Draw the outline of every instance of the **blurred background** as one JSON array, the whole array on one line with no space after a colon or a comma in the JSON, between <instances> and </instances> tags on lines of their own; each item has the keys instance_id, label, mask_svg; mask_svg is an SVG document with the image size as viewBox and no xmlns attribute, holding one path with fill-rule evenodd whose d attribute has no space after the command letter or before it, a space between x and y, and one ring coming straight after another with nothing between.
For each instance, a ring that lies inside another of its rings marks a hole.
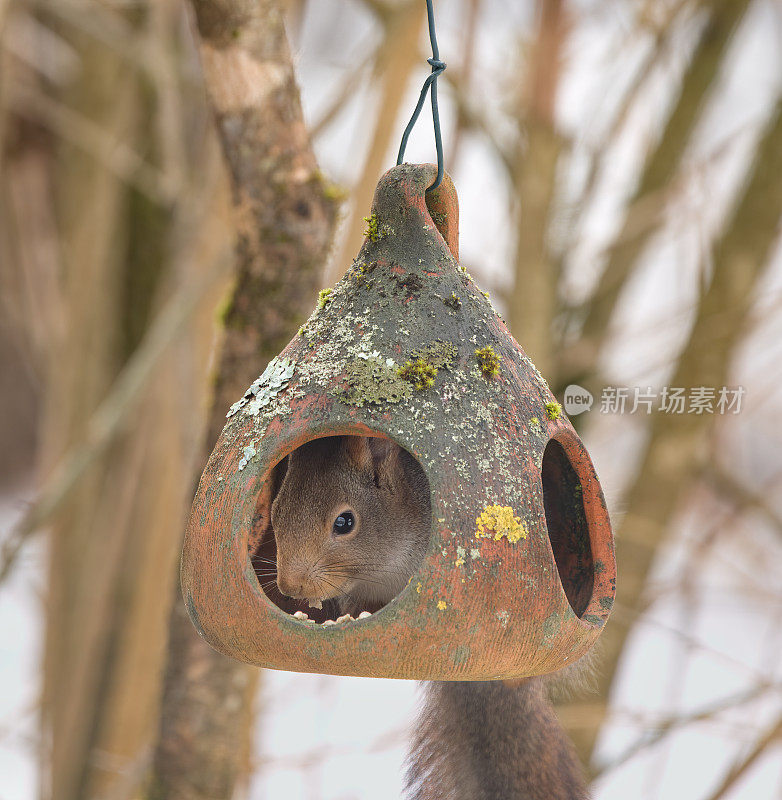
<instances>
[{"instance_id":1,"label":"blurred background","mask_svg":"<svg viewBox=\"0 0 782 800\"><path fill-rule=\"evenodd\" d=\"M319 289L336 281L358 250L376 179L395 162L399 139L429 68L424 0L0 0L0 800L170 798L345 800L400 797L405 744L419 698L415 683L254 671L214 653L196 637L177 594L178 557L189 499L227 410L309 315ZM560 400L592 396L591 408L571 417L589 448L607 496L617 537L619 592L592 685L557 703L558 714L589 770L595 800L685 798L738 800L782 797L782 256L782 5L770 0L435 0L441 56L449 66L439 82L446 163L460 194L462 263L487 291ZM407 149L408 161L433 161L434 147L427 105Z\"/></svg>"}]
</instances>

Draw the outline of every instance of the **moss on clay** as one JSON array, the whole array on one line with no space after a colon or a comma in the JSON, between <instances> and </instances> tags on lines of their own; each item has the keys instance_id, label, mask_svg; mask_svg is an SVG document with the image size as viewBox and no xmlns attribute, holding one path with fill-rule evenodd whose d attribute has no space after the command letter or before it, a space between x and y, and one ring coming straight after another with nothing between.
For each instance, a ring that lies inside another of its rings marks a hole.
<instances>
[{"instance_id":1,"label":"moss on clay","mask_svg":"<svg viewBox=\"0 0 782 800\"><path fill-rule=\"evenodd\" d=\"M443 299L443 303L455 311L461 308L462 302L460 298L453 292L450 297Z\"/></svg>"},{"instance_id":2,"label":"moss on clay","mask_svg":"<svg viewBox=\"0 0 782 800\"><path fill-rule=\"evenodd\" d=\"M368 263L357 263L357 274L361 276L365 276L369 274L374 271L378 264L378 261L372 261Z\"/></svg>"},{"instance_id":3,"label":"moss on clay","mask_svg":"<svg viewBox=\"0 0 782 800\"><path fill-rule=\"evenodd\" d=\"M323 309L330 300L333 289L329 288L325 288L319 292L317 305L319 309Z\"/></svg>"},{"instance_id":4,"label":"moss on clay","mask_svg":"<svg viewBox=\"0 0 782 800\"><path fill-rule=\"evenodd\" d=\"M363 218L366 225L363 233L371 242L376 243L389 234L388 226L380 224L376 213L372 213L371 215Z\"/></svg>"},{"instance_id":5,"label":"moss on clay","mask_svg":"<svg viewBox=\"0 0 782 800\"><path fill-rule=\"evenodd\" d=\"M546 403L545 407L547 415L550 420L555 420L560 417L562 412L562 408L560 404L556 402L550 402Z\"/></svg>"},{"instance_id":6,"label":"moss on clay","mask_svg":"<svg viewBox=\"0 0 782 800\"><path fill-rule=\"evenodd\" d=\"M407 361L398 371L399 377L409 382L418 390L424 390L433 386L438 369L428 362L420 357L413 360Z\"/></svg>"},{"instance_id":7,"label":"moss on clay","mask_svg":"<svg viewBox=\"0 0 782 800\"><path fill-rule=\"evenodd\" d=\"M483 348L477 349L474 352L478 360L481 372L485 378L490 378L494 377L499 373L500 359L490 344Z\"/></svg>"}]
</instances>

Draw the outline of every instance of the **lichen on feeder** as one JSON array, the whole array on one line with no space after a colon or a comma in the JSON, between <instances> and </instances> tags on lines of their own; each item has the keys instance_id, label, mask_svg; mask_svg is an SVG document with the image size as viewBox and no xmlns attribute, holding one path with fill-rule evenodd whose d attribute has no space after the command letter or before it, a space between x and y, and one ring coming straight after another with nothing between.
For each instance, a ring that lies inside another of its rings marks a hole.
<instances>
[{"instance_id":1,"label":"lichen on feeder","mask_svg":"<svg viewBox=\"0 0 782 800\"><path fill-rule=\"evenodd\" d=\"M286 388L295 370L295 363L291 359L278 357L271 360L262 375L252 383L242 398L231 406L225 417L230 418L246 405L248 413L256 415L261 408L268 406L272 399Z\"/></svg>"},{"instance_id":2,"label":"lichen on feeder","mask_svg":"<svg viewBox=\"0 0 782 800\"><path fill-rule=\"evenodd\" d=\"M417 359L422 359L437 370L444 368L450 368L458 355L458 348L452 342L440 340L436 340L412 352L412 356Z\"/></svg>"},{"instance_id":3,"label":"lichen on feeder","mask_svg":"<svg viewBox=\"0 0 782 800\"><path fill-rule=\"evenodd\" d=\"M527 531L519 516L515 514L512 507L496 505L488 505L476 519L477 530L475 534L475 538L491 538L496 541L504 537L512 544L527 538Z\"/></svg>"},{"instance_id":4,"label":"lichen on feeder","mask_svg":"<svg viewBox=\"0 0 782 800\"><path fill-rule=\"evenodd\" d=\"M615 569L610 526L598 480L585 450L563 413L552 419L547 407L556 402L544 380L467 273L458 265L458 216L455 193L449 178L429 193L434 167L403 165L390 170L379 183L367 225L367 237L352 267L317 307L299 333L234 407L202 478L188 525L182 563L183 596L192 619L206 640L226 654L266 667L338 674L427 679L478 679L523 677L558 669L587 650L599 635L613 601ZM255 558L275 558L269 511L277 477L289 453L315 437L347 435L378 436L393 440L419 461L429 483L432 509L431 544L405 590L373 615L323 626L286 611L286 602L262 588L252 567ZM420 361L425 365L412 384L399 373Z\"/></svg>"},{"instance_id":5,"label":"lichen on feeder","mask_svg":"<svg viewBox=\"0 0 782 800\"><path fill-rule=\"evenodd\" d=\"M336 390L335 395L347 403L360 407L370 404L381 405L387 403L397 403L410 396L412 387L410 382L400 375L400 370L392 358L383 359L376 350L372 353L359 353L354 361L345 367L345 380L347 387Z\"/></svg>"}]
</instances>

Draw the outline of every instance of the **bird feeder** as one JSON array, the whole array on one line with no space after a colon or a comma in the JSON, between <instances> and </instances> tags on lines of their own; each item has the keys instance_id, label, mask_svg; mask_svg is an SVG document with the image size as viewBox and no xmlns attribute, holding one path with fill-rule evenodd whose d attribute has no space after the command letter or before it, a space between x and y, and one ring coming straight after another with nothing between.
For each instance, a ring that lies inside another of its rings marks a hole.
<instances>
[{"instance_id":1,"label":"bird feeder","mask_svg":"<svg viewBox=\"0 0 782 800\"><path fill-rule=\"evenodd\" d=\"M448 175L438 188L427 192L435 175L434 166L405 164L388 170L377 187L363 245L355 261L333 289L322 291L315 311L284 350L233 407L201 479L187 528L181 570L183 595L194 626L214 648L237 659L266 668L345 675L433 680L510 679L552 672L582 656L598 638L614 601L616 568L610 522L598 479L586 450L543 379L490 302L458 262L458 210L456 193ZM428 478L431 494L431 541L419 568L398 596L367 618L326 625L294 617L279 594L263 591L253 565L255 555L275 556L270 510L285 457L310 439L339 435L385 436L417 458Z\"/></svg>"}]
</instances>

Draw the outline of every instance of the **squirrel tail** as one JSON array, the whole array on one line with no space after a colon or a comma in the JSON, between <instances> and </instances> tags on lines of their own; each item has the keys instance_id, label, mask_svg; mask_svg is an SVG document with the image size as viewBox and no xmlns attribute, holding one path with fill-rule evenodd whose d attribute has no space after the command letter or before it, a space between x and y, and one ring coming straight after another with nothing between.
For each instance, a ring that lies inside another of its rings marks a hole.
<instances>
[{"instance_id":1,"label":"squirrel tail","mask_svg":"<svg viewBox=\"0 0 782 800\"><path fill-rule=\"evenodd\" d=\"M560 727L548 698L544 682L538 677L508 684L502 681L444 682L428 682L424 684L425 700L413 738L407 775L407 792L410 800L586 800L588 794L580 765L572 745Z\"/></svg>"}]
</instances>

